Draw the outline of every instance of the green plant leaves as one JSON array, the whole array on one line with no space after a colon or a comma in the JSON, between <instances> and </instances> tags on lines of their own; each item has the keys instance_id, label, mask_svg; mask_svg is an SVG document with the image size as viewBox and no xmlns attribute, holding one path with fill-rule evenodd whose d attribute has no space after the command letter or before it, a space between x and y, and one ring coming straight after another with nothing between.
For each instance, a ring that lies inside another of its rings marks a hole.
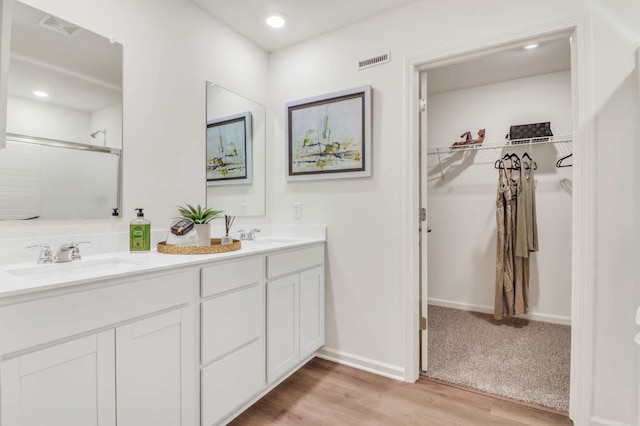
<instances>
[{"instance_id":1,"label":"green plant leaves","mask_svg":"<svg viewBox=\"0 0 640 426\"><path fill-rule=\"evenodd\" d=\"M220 210L215 210L207 208L202 208L199 203L196 208L187 203L186 207L178 206L178 210L181 218L193 220L192 221L197 224L205 224L210 222L218 217L224 211Z\"/></svg>"}]
</instances>

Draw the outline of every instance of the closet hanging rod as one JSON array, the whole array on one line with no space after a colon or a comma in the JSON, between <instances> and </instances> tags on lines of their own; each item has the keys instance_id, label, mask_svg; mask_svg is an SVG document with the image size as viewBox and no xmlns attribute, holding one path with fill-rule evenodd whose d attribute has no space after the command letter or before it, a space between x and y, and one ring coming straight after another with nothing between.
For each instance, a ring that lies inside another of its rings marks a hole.
<instances>
[{"instance_id":1,"label":"closet hanging rod","mask_svg":"<svg viewBox=\"0 0 640 426\"><path fill-rule=\"evenodd\" d=\"M534 141L534 139L508 140L503 142L493 143L484 143L480 145L471 145L467 147L453 147L449 146L445 147L431 148L427 149L427 155L434 155L442 153L452 153L492 149L500 149L517 146L526 147L536 145L563 143L568 143L572 142L572 135L564 135L562 136L553 136L543 139L549 139L545 140Z\"/></svg>"}]
</instances>

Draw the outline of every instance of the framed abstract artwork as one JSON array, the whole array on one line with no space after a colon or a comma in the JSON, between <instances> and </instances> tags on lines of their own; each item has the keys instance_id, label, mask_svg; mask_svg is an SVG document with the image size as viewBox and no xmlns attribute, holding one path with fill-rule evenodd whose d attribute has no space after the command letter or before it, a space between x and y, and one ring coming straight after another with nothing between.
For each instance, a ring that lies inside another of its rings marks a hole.
<instances>
[{"instance_id":1,"label":"framed abstract artwork","mask_svg":"<svg viewBox=\"0 0 640 426\"><path fill-rule=\"evenodd\" d=\"M371 177L371 86L363 86L356 88L286 103L286 137L287 143L286 156L287 168L286 173L287 181L299 180Z\"/></svg>"},{"instance_id":2,"label":"framed abstract artwork","mask_svg":"<svg viewBox=\"0 0 640 426\"><path fill-rule=\"evenodd\" d=\"M206 138L206 177L208 186L234 184L247 184L252 183L252 136L251 115L250 111L221 118L207 121Z\"/></svg>"}]
</instances>

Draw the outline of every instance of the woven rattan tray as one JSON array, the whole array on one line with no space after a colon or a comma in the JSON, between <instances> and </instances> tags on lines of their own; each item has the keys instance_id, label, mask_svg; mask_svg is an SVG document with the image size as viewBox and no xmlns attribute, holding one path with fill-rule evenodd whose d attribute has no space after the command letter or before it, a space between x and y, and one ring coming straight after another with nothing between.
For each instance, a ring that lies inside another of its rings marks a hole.
<instances>
[{"instance_id":1,"label":"woven rattan tray","mask_svg":"<svg viewBox=\"0 0 640 426\"><path fill-rule=\"evenodd\" d=\"M232 244L221 245L221 239L217 238L212 238L210 246L193 246L171 245L167 245L165 241L158 243L157 248L158 253L181 255L214 254L235 251L241 248L241 241L234 239Z\"/></svg>"}]
</instances>

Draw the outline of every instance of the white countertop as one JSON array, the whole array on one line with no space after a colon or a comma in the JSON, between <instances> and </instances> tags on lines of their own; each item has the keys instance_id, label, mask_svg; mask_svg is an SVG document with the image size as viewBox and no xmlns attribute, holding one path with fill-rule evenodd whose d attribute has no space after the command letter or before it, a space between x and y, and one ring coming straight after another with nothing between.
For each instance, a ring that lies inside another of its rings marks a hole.
<instances>
[{"instance_id":1,"label":"white countertop","mask_svg":"<svg viewBox=\"0 0 640 426\"><path fill-rule=\"evenodd\" d=\"M258 237L256 241L242 241L241 250L223 253L202 255L175 255L159 253L155 251L136 253L122 252L85 256L80 260L54 264L36 264L35 262L4 265L0 266L0 298L4 298L49 290L97 282L110 279L127 277L145 273L174 269L178 267L203 264L285 249L300 247L325 242L323 238L271 237Z\"/></svg>"}]
</instances>

